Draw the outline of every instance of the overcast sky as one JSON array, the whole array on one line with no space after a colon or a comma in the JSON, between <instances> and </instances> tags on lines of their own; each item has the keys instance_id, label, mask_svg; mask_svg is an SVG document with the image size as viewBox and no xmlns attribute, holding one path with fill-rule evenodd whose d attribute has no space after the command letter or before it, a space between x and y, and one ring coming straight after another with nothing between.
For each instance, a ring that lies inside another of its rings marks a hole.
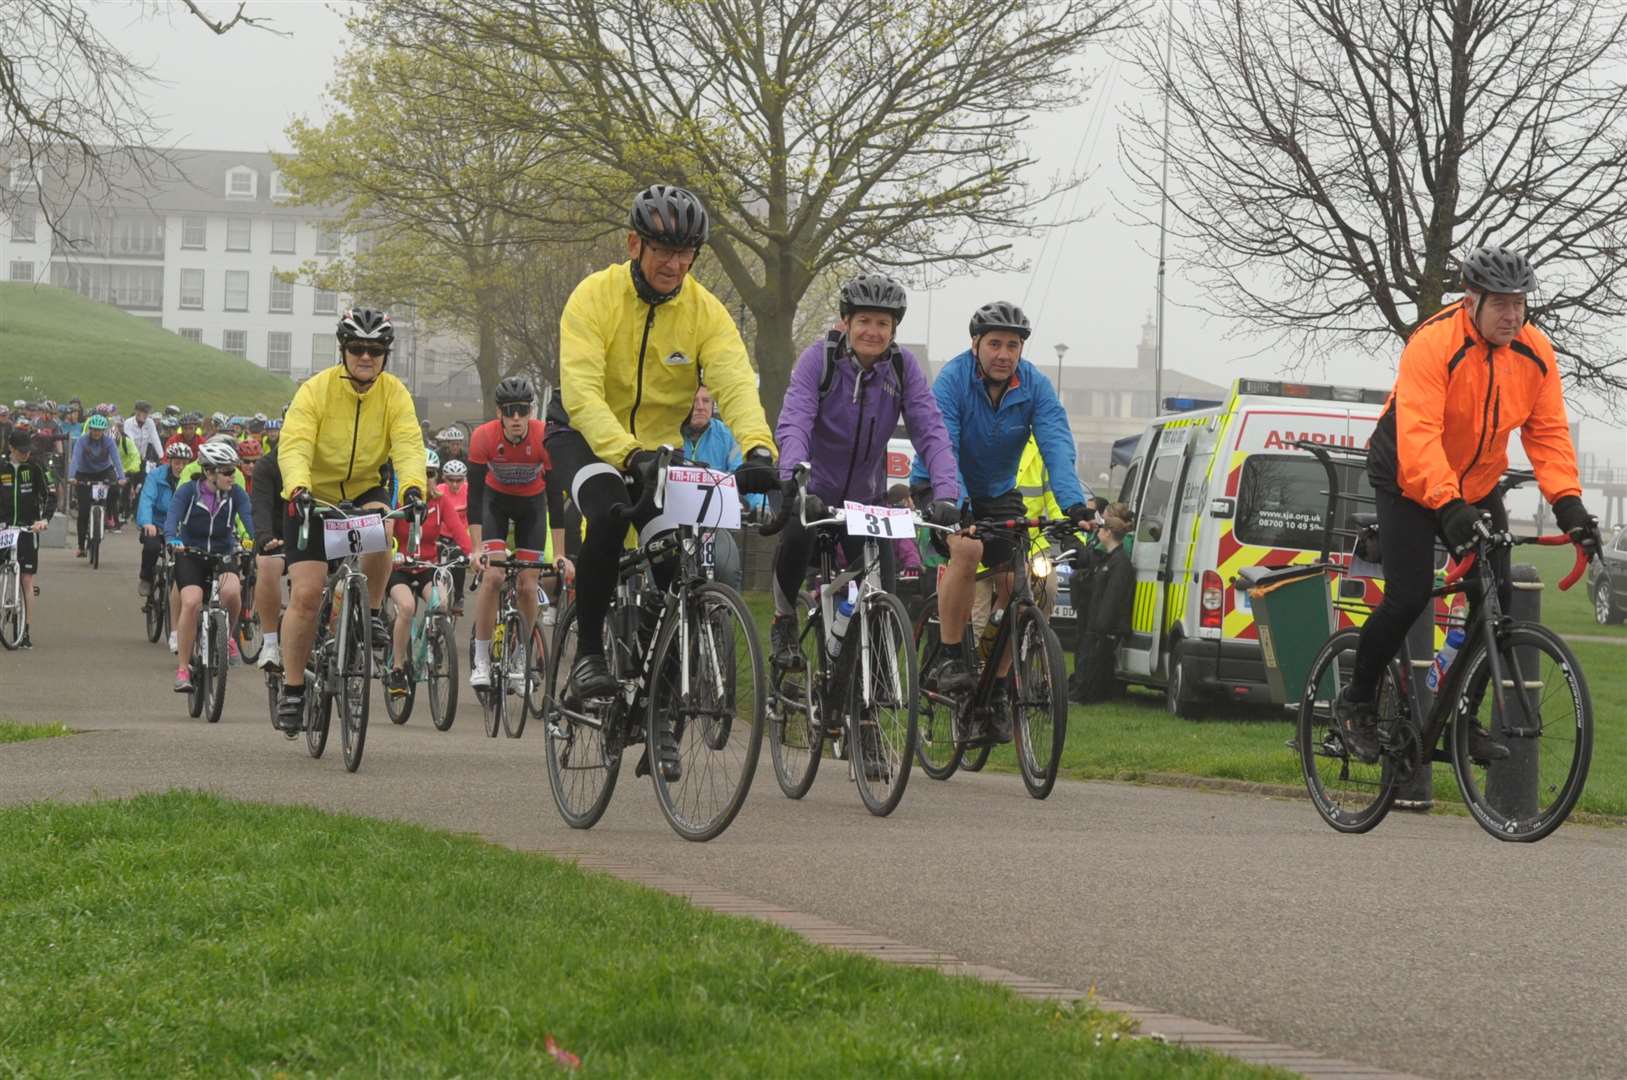
<instances>
[{"instance_id":1,"label":"overcast sky","mask_svg":"<svg viewBox=\"0 0 1627 1080\"><path fill-rule=\"evenodd\" d=\"M1054 374L1056 342L1069 344L1068 365L1133 365L1143 323L1156 304L1156 234L1124 224L1113 194L1129 195L1127 180L1117 163L1116 111L1133 89L1100 51L1083 62L1095 75L1096 91L1077 108L1037 119L1032 142L1042 163L1036 179L1069 171L1076 161L1094 176L1063 208L1062 217L1091 213L1090 219L1018 244L1018 256L1032 264L1027 272L999 274L968 269L927 293L917 289L900 335L910 341L928 337L933 356L942 360L967 346L966 322L975 306L992 298L1022 302L1036 325L1028 357ZM104 1L92 7L101 30L161 79L148 98L177 145L206 149L287 150L283 130L295 115L319 121L325 114L325 86L348 41L340 12L348 5L302 0L251 0L249 13L269 15L285 37L241 27L218 38L180 10L153 18L147 5ZM1270 356L1256 356L1260 341L1224 338L1227 326L1178 305L1192 302L1191 287L1171 265L1165 365L1223 385L1241 373L1269 378L1279 367ZM1393 378L1394 356L1374 361L1353 355L1330 358L1324 377L1330 382L1387 387ZM1617 463L1627 463L1627 432L1592 421L1583 423L1583 447ZM212 0L203 5L217 17L229 17L237 4ZM1048 205L1040 217L1050 221L1057 208Z\"/></svg>"}]
</instances>

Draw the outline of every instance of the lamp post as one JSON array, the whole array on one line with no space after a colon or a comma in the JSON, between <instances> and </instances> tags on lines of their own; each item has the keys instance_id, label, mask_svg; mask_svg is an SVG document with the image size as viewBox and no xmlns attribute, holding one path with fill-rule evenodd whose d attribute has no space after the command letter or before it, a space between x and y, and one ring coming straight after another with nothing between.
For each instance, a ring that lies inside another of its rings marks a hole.
<instances>
[{"instance_id":1,"label":"lamp post","mask_svg":"<svg viewBox=\"0 0 1627 1080\"><path fill-rule=\"evenodd\" d=\"M1057 343L1054 347L1057 356L1058 364L1057 392L1059 400L1062 398L1062 381L1063 359L1069 347L1066 343Z\"/></svg>"}]
</instances>

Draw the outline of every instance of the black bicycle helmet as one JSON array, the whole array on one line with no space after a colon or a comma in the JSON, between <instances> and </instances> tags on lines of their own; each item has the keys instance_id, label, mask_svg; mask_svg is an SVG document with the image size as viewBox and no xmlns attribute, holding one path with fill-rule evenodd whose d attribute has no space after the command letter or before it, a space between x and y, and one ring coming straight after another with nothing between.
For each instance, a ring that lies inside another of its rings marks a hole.
<instances>
[{"instance_id":1,"label":"black bicycle helmet","mask_svg":"<svg viewBox=\"0 0 1627 1080\"><path fill-rule=\"evenodd\" d=\"M645 240L673 248L700 248L709 236L709 218L705 208L694 194L681 187L657 184L644 189L634 198L630 213L630 228Z\"/></svg>"},{"instance_id":2,"label":"black bicycle helmet","mask_svg":"<svg viewBox=\"0 0 1627 1080\"><path fill-rule=\"evenodd\" d=\"M970 335L975 338L994 330L1005 330L1017 333L1025 342L1031 334L1031 323L1019 306L1006 301L996 301L984 305L975 312L970 321Z\"/></svg>"},{"instance_id":3,"label":"black bicycle helmet","mask_svg":"<svg viewBox=\"0 0 1627 1080\"><path fill-rule=\"evenodd\" d=\"M1497 245L1482 245L1471 250L1461 264L1462 284L1483 293L1526 294L1536 289L1536 279L1533 267L1524 255Z\"/></svg>"},{"instance_id":4,"label":"black bicycle helmet","mask_svg":"<svg viewBox=\"0 0 1627 1080\"><path fill-rule=\"evenodd\" d=\"M534 404L536 396L534 386L528 378L516 375L507 377L500 381L495 391L495 402L498 407L513 404Z\"/></svg>"},{"instance_id":5,"label":"black bicycle helmet","mask_svg":"<svg viewBox=\"0 0 1627 1080\"><path fill-rule=\"evenodd\" d=\"M13 449L31 449L33 441L32 433L29 428L19 425L11 430L8 437L9 446Z\"/></svg>"},{"instance_id":6,"label":"black bicycle helmet","mask_svg":"<svg viewBox=\"0 0 1627 1080\"><path fill-rule=\"evenodd\" d=\"M879 273L863 273L843 284L840 294L839 311L844 320L858 310L876 310L888 312L894 316L896 321L901 321L907 309L907 294L903 286L893 278Z\"/></svg>"},{"instance_id":7,"label":"black bicycle helmet","mask_svg":"<svg viewBox=\"0 0 1627 1080\"><path fill-rule=\"evenodd\" d=\"M337 326L336 336L341 346L354 341L363 341L381 344L388 350L393 344L395 330L387 313L367 308L357 308L345 311Z\"/></svg>"}]
</instances>

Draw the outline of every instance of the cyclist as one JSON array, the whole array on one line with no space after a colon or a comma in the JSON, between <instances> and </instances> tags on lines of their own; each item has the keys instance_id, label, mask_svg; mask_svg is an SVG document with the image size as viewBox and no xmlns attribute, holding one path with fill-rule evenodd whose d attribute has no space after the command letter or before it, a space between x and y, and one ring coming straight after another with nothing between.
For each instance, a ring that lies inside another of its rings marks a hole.
<instances>
[{"instance_id":1,"label":"cyclist","mask_svg":"<svg viewBox=\"0 0 1627 1080\"><path fill-rule=\"evenodd\" d=\"M239 549L239 539L233 527L238 523L252 534L252 512L247 493L235 484L238 461L235 449L223 442L207 442L200 448L198 459L204 471L200 478L182 483L174 492L164 526L166 541L177 550L174 575L180 599L176 623L179 665L173 687L177 693L189 692L192 686L188 661L196 633L196 619L211 578L210 563L195 550L225 557ZM221 570L221 600L229 615L228 655L232 664L240 663L236 640L241 601L240 578L233 568Z\"/></svg>"},{"instance_id":2,"label":"cyclist","mask_svg":"<svg viewBox=\"0 0 1627 1080\"><path fill-rule=\"evenodd\" d=\"M1371 441L1367 469L1374 492L1384 583L1383 599L1363 626L1351 678L1334 705L1346 749L1364 763L1375 763L1379 757L1374 697L1380 673L1399 650L1408 629L1428 605L1434 578L1433 544L1438 535L1456 556L1472 548L1483 513L1490 516L1493 530L1506 530L1508 517L1496 485L1508 467L1507 442L1516 427L1544 498L1552 505L1557 526L1595 555L1601 546L1597 523L1584 508L1555 352L1547 336L1527 319L1526 296L1537 288L1534 269L1524 254L1487 244L1470 251L1460 266L1464 297L1421 323L1413 332L1402 353L1397 379ZM1508 750L1477 725L1471 733L1470 757L1482 762L1507 756ZM1512 594L1507 547L1491 556L1505 608Z\"/></svg>"},{"instance_id":3,"label":"cyclist","mask_svg":"<svg viewBox=\"0 0 1627 1080\"><path fill-rule=\"evenodd\" d=\"M283 422L281 418L274 418L266 420L265 433L263 442L267 450L276 446L279 439Z\"/></svg>"},{"instance_id":4,"label":"cyclist","mask_svg":"<svg viewBox=\"0 0 1627 1080\"><path fill-rule=\"evenodd\" d=\"M124 425L116 415L109 415L108 419L111 426L110 431L115 442L123 474L121 482L110 494L108 513L108 531L121 534L124 521L133 510L142 480L142 458L136 443L127 433Z\"/></svg>"},{"instance_id":5,"label":"cyclist","mask_svg":"<svg viewBox=\"0 0 1627 1080\"><path fill-rule=\"evenodd\" d=\"M137 507L136 520L141 536L142 552L138 577L138 594L144 599L149 597L157 561L164 543L164 523L176 489L182 484L181 473L192 462L192 449L182 441L167 447L167 467L149 472L143 484ZM172 595L171 612L179 610Z\"/></svg>"},{"instance_id":6,"label":"cyclist","mask_svg":"<svg viewBox=\"0 0 1627 1080\"><path fill-rule=\"evenodd\" d=\"M617 563L630 524L641 529L650 520L624 516L647 482L659 447L680 442L680 429L704 374L746 451L741 486L761 489L764 480L772 485L773 440L756 392L756 379L737 327L720 301L688 273L710 230L707 212L692 192L659 184L640 192L632 203L627 241L628 261L588 275L575 289L562 311L560 353L561 390L551 414L547 444L558 480L586 519L586 530L576 562L578 657L571 673L570 691L581 699L612 694L618 685L604 658L603 623L617 580ZM630 494L623 472L634 474L638 490ZM676 747L663 747L663 759L675 763Z\"/></svg>"},{"instance_id":7,"label":"cyclist","mask_svg":"<svg viewBox=\"0 0 1627 1080\"><path fill-rule=\"evenodd\" d=\"M469 476L467 512L475 523L469 530L476 540L506 541L512 525L515 547L542 552L547 546L546 475L551 463L544 442L546 423L534 417L536 393L532 382L524 376L508 376L494 390L499 417L476 428L471 435L467 468ZM476 594L471 687L490 686L490 643L495 628L498 590L489 583ZM519 604L528 634L538 611L538 569L522 571L519 581Z\"/></svg>"},{"instance_id":8,"label":"cyclist","mask_svg":"<svg viewBox=\"0 0 1627 1080\"><path fill-rule=\"evenodd\" d=\"M273 444L255 463L252 470L251 506L255 524L256 582L252 601L254 610L259 612L265 640L256 665L263 670L281 670L279 624L282 608L282 583L285 575L284 542L281 530L287 508L281 496L282 478L278 462L277 446Z\"/></svg>"},{"instance_id":9,"label":"cyclist","mask_svg":"<svg viewBox=\"0 0 1627 1080\"><path fill-rule=\"evenodd\" d=\"M404 666L408 654L412 623L417 602L434 571L393 569L389 581L389 594L395 605L396 612L393 630L393 667L385 674L385 687L392 697L404 698L410 685ZM466 557L472 554L473 546L469 531L446 495L432 486L421 528L419 552L406 551L410 538L410 523L398 520L395 525L395 538L398 549L404 557L415 557L423 563L433 564L439 561L439 542L443 537L452 540ZM439 464L434 451L427 451L428 468L433 471ZM488 667L490 642L488 637L487 644Z\"/></svg>"},{"instance_id":10,"label":"cyclist","mask_svg":"<svg viewBox=\"0 0 1627 1080\"><path fill-rule=\"evenodd\" d=\"M421 507L426 487L424 451L411 394L400 380L386 371L395 331L387 313L361 308L345 311L336 328L340 362L307 379L298 390L284 420L278 455L288 513L284 525L284 553L292 588L280 638L285 680L277 721L284 731L298 731L304 704L304 678L327 568L320 518L312 499L334 504L349 501L370 509L388 510L388 495L380 470L388 463L393 467L405 505ZM362 557L361 565L368 579L374 643L383 648L390 636L378 613L389 578L390 560L388 549ZM300 525L308 517L314 520L308 549L298 548Z\"/></svg>"},{"instance_id":11,"label":"cyclist","mask_svg":"<svg viewBox=\"0 0 1627 1080\"><path fill-rule=\"evenodd\" d=\"M242 484L252 497L254 492L254 473L256 465L263 455L264 451L261 441L258 437L249 435L237 442L237 450L242 463Z\"/></svg>"},{"instance_id":12,"label":"cyclist","mask_svg":"<svg viewBox=\"0 0 1627 1080\"><path fill-rule=\"evenodd\" d=\"M455 459L443 460L442 474L444 481L437 488L437 492L446 497L465 529L468 529L468 497L467 466L463 460ZM466 567L460 565L453 570L454 586L454 598L451 613L456 617L463 615L463 599L466 576Z\"/></svg>"},{"instance_id":13,"label":"cyclist","mask_svg":"<svg viewBox=\"0 0 1627 1080\"><path fill-rule=\"evenodd\" d=\"M124 432L135 444L141 463L141 474L153 466L164 462L164 446L158 426L153 417L151 404L144 400L137 400L133 407L133 414L123 422Z\"/></svg>"},{"instance_id":14,"label":"cyclist","mask_svg":"<svg viewBox=\"0 0 1627 1080\"><path fill-rule=\"evenodd\" d=\"M959 486L952 447L940 408L914 354L896 343L896 330L907 308L907 293L900 283L881 274L865 273L845 283L840 290L840 326L804 350L793 370L775 434L781 448L781 472L788 476L800 461L810 462L808 517L823 516L826 504L839 507L846 499L877 506L887 501L886 445L901 416L925 473L930 475L934 499L929 515L944 526L958 522ZM792 513L775 552L773 593L775 613L771 634L775 663L792 670L804 666L796 612L798 599L814 548L814 536ZM895 552L892 544L881 544L884 588L896 592ZM862 538L842 536L849 559L861 554Z\"/></svg>"},{"instance_id":15,"label":"cyclist","mask_svg":"<svg viewBox=\"0 0 1627 1080\"><path fill-rule=\"evenodd\" d=\"M449 425L441 430L435 437L437 451L444 465L454 460L466 460L465 437L463 429L457 425Z\"/></svg>"},{"instance_id":16,"label":"cyclist","mask_svg":"<svg viewBox=\"0 0 1627 1080\"><path fill-rule=\"evenodd\" d=\"M110 434L111 426L105 416L95 414L85 423L85 432L74 443L69 465L69 480L74 483L77 506L77 557L85 558L91 511L91 487L93 483L115 484L123 481L123 468L116 445Z\"/></svg>"},{"instance_id":17,"label":"cyclist","mask_svg":"<svg viewBox=\"0 0 1627 1080\"><path fill-rule=\"evenodd\" d=\"M26 620L29 625L19 643L20 648L31 648L33 583L38 567L38 534L44 531L55 510L55 497L51 478L46 468L31 460L34 445L32 433L25 427L12 428L8 436L9 457L0 464L0 527L17 527L23 529L8 557L18 559Z\"/></svg>"},{"instance_id":18,"label":"cyclist","mask_svg":"<svg viewBox=\"0 0 1627 1080\"><path fill-rule=\"evenodd\" d=\"M1081 523L1093 516L1086 502L1090 495L1076 473L1076 450L1068 418L1048 378L1021 355L1031 331L1030 321L1017 305L998 300L978 308L969 322L971 348L946 363L933 387L955 455L972 519L1026 517L1027 508L1016 481L1024 447L1031 433L1036 440L1057 501L1064 507L1064 516ZM942 657L923 681L943 689L966 689L972 684L961 638L970 612L978 562L1008 568L1015 550L1004 537L984 541L969 533L948 538L949 559L939 591ZM1009 602L1014 580L1008 569L994 574L997 611ZM1010 711L996 708L996 739L1009 741ZM925 479L926 469L919 456L912 470L912 486ZM1002 671L1009 663L1009 653L999 659Z\"/></svg>"}]
</instances>

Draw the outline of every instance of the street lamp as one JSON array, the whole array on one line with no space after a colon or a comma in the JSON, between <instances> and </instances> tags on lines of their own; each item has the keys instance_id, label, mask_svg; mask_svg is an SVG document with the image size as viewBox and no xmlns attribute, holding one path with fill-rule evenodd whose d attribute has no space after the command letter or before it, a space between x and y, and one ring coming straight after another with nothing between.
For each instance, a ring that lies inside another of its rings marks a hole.
<instances>
[{"instance_id":1,"label":"street lamp","mask_svg":"<svg viewBox=\"0 0 1627 1080\"><path fill-rule=\"evenodd\" d=\"M1057 356L1058 364L1057 390L1059 400L1061 399L1062 385L1062 371L1063 359L1070 346L1064 343L1057 343L1054 347Z\"/></svg>"}]
</instances>

